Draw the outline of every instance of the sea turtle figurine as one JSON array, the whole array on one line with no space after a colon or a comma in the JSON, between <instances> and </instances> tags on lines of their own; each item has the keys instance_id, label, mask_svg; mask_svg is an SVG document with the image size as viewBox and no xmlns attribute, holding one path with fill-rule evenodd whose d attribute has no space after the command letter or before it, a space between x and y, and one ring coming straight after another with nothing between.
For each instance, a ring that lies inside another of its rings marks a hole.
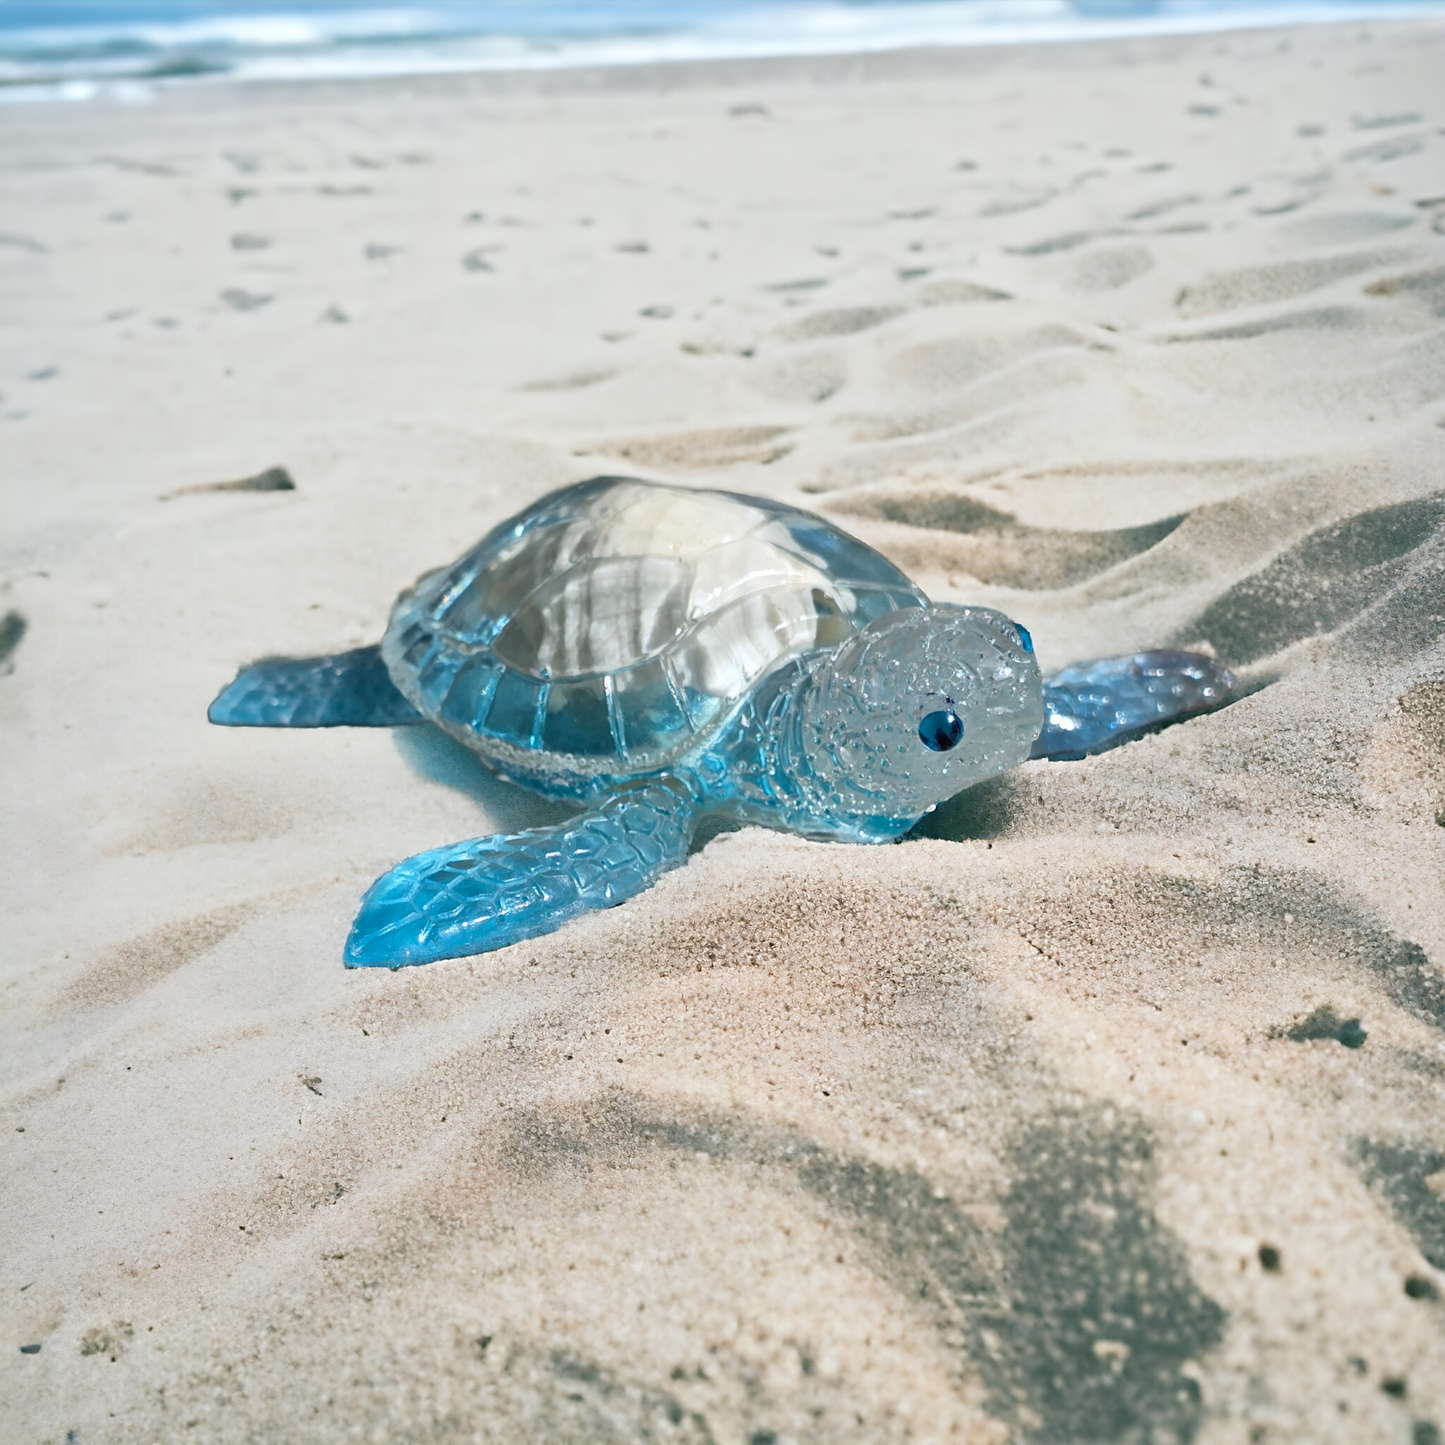
<instances>
[{"instance_id":1,"label":"sea turtle figurine","mask_svg":"<svg viewBox=\"0 0 1445 1445\"><path fill-rule=\"evenodd\" d=\"M381 645L318 659L267 659L243 670L210 707L211 722L239 726L385 726L431 721L472 750L498 775L586 809L561 824L429 850L397 864L367 891L344 948L347 966L399 966L479 953L548 932L584 912L621 903L685 860L696 823L709 814L830 840L875 844L898 839L944 799L1032 757L1080 757L1142 729L1220 704L1234 680L1208 656L1147 652L1041 678L1028 631L995 610L932 602L894 563L823 518L767 499L606 476L558 489L501 524L454 564L424 576L398 599Z\"/></svg>"}]
</instances>

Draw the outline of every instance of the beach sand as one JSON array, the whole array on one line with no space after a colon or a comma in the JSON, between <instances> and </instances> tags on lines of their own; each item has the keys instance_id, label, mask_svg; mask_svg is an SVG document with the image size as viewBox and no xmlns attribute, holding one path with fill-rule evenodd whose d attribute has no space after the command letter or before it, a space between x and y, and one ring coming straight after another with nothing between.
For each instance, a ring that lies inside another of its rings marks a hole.
<instances>
[{"instance_id":1,"label":"beach sand","mask_svg":"<svg viewBox=\"0 0 1445 1445\"><path fill-rule=\"evenodd\" d=\"M1424 21L1097 43L546 75L178 89L145 104L8 107L1 130L5 595L4 1256L0 1435L8 1442L1068 1442L1438 1445L1445 1420L1445 27L1445 23ZM208 727L205 707L243 662L374 642L397 590L550 487L619 471L769 495L820 510L893 556L934 596L1001 607L1033 630L1044 666L1150 646L1210 646L1242 679L1234 705L1082 763L1033 763L951 802L901 846L849 849L751 829L719 834L645 896L526 945L421 969L343 971L340 948L361 891L416 849L563 815L502 782L432 729L245 732ZM282 466L295 490L205 489Z\"/></svg>"}]
</instances>

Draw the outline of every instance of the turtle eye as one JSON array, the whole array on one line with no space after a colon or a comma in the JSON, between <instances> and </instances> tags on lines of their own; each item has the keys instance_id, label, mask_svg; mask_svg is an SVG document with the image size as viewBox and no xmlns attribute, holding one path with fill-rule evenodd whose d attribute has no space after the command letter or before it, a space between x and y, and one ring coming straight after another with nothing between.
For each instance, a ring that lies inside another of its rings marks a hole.
<instances>
[{"instance_id":1,"label":"turtle eye","mask_svg":"<svg viewBox=\"0 0 1445 1445\"><path fill-rule=\"evenodd\" d=\"M1020 624L1014 623L1014 626L1019 636L1020 642L1025 652L1032 654L1034 650L1033 641L1030 632Z\"/></svg>"},{"instance_id":2,"label":"turtle eye","mask_svg":"<svg viewBox=\"0 0 1445 1445\"><path fill-rule=\"evenodd\" d=\"M918 728L920 738L926 747L935 752L945 752L954 748L964 735L964 724L952 709L933 711L923 717Z\"/></svg>"}]
</instances>

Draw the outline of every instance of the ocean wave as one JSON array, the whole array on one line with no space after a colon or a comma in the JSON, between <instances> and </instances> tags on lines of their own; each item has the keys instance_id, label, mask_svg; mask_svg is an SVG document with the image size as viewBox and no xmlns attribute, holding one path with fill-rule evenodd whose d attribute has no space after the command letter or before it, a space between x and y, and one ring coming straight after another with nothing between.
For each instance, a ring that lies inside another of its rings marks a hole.
<instances>
[{"instance_id":1,"label":"ocean wave","mask_svg":"<svg viewBox=\"0 0 1445 1445\"><path fill-rule=\"evenodd\" d=\"M474 0L418 6L336 6L321 0L264 13L229 11L212 0L90 0L48 4L0 4L0 99L84 99L107 93L138 100L153 86L218 78L277 81L514 69L549 69L711 59L868 52L931 45L962 45L1185 31L1441 12L1443 0L913 0L909 3L849 3L845 0L797 0L779 5L732 0L618 0L606 5L549 0Z\"/></svg>"}]
</instances>

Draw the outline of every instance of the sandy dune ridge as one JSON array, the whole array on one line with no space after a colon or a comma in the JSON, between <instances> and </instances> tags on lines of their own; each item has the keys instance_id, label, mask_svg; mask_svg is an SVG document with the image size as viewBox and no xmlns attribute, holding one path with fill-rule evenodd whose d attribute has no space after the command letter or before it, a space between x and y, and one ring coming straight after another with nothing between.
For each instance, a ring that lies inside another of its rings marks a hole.
<instances>
[{"instance_id":1,"label":"sandy dune ridge","mask_svg":"<svg viewBox=\"0 0 1445 1445\"><path fill-rule=\"evenodd\" d=\"M547 76L174 90L151 105L11 108L0 136L6 507L0 713L6 759L3 1436L18 1441L1149 1442L1439 1442L1445 1412L1445 642L1445 26L1427 21L1162 40ZM821 510L895 557L935 596L998 605L1030 626L1046 665L1152 645L1212 647L1242 678L1233 706L1080 764L1034 764L952 801L900 847L844 849L751 830L716 835L646 896L529 945L399 973L342 971L339 950L358 895L378 872L417 848L558 817L430 729L252 733L208 728L208 700L251 657L339 650L376 639L397 589L551 486L615 471L768 494ZM282 466L296 487L196 491Z\"/></svg>"}]
</instances>

